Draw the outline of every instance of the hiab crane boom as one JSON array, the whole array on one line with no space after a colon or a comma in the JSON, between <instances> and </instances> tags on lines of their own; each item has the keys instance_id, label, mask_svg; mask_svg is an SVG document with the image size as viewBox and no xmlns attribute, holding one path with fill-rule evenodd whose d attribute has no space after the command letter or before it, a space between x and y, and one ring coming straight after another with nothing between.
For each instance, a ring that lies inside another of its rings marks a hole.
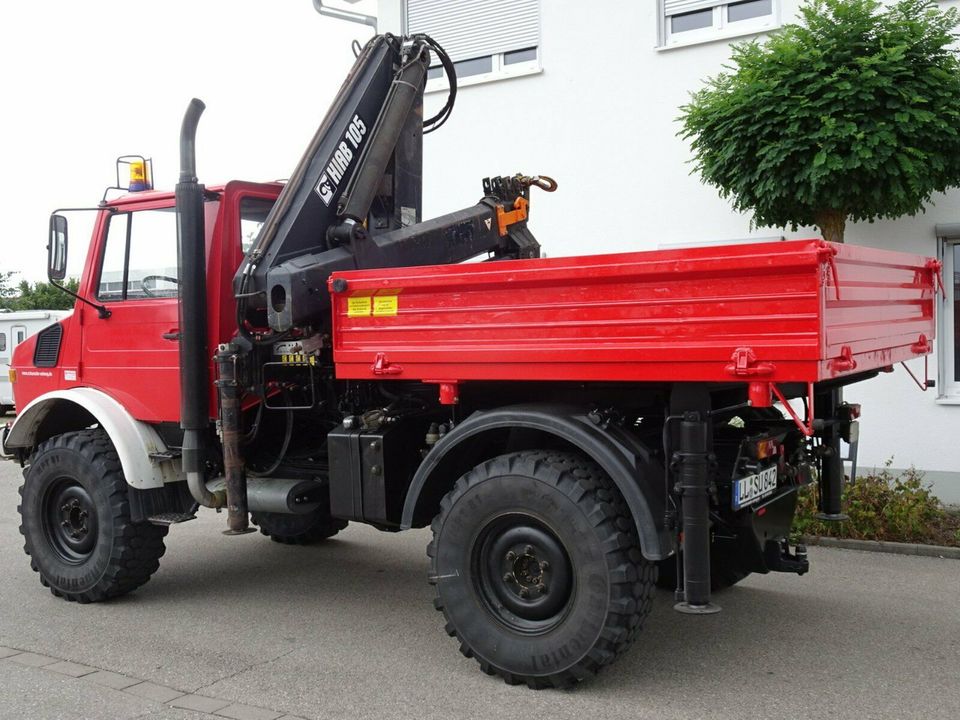
<instances>
[{"instance_id":1,"label":"hiab crane boom","mask_svg":"<svg viewBox=\"0 0 960 720\"><path fill-rule=\"evenodd\" d=\"M241 321L255 318L258 310L266 310L269 327L278 332L328 322L326 283L331 271L458 262L488 253L498 257L539 257L539 246L526 228L525 220L531 182L552 190L552 181L518 177L485 182L485 197L475 206L421 224L422 136L442 126L452 110L456 95L455 75L447 55L426 36L399 39L388 35L375 38L366 45L306 153L284 189L235 280L241 307ZM422 96L432 49L437 53L450 78L450 97L436 116L423 121Z\"/></svg>"},{"instance_id":2,"label":"hiab crane boom","mask_svg":"<svg viewBox=\"0 0 960 720\"><path fill-rule=\"evenodd\" d=\"M657 583L674 591L681 613L714 614L712 593L754 572L807 572L806 550L788 541L799 488L815 483L823 518L841 520L845 459L855 461L860 406L841 400L841 389L931 351L940 265L930 258L810 240L545 259L527 226L531 188L556 189L551 178L520 175L487 178L478 205L431 220L421 220L421 137L446 121L457 94L450 58L430 38L383 35L366 44L299 165L286 185L237 182L206 188L197 181L194 144L203 103L192 101L181 129L181 177L175 193L149 190L150 161L135 155L119 159L133 170L130 194L101 203L73 314L17 346L12 377L19 417L0 437L0 451L24 465L20 526L33 567L55 594L83 602L108 599L143 585L157 567L167 529L194 517L200 507L227 508L228 534L245 534L250 521L278 542L305 543L329 539L353 520L391 531L431 526L430 579L448 631L486 672L534 687L570 685L610 663L636 639ZM444 67L452 90L438 115L422 120L422 93L431 55ZM67 219L55 212L50 225L48 275L54 283L66 275Z\"/></svg>"}]
</instances>

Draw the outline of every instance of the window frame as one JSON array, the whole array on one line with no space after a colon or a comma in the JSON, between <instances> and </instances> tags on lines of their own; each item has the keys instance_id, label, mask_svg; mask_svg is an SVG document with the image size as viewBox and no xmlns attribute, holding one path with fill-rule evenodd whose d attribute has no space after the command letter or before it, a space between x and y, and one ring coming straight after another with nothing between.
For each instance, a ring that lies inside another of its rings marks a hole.
<instances>
[{"instance_id":1,"label":"window frame","mask_svg":"<svg viewBox=\"0 0 960 720\"><path fill-rule=\"evenodd\" d=\"M955 320L959 302L955 295L955 276L960 270L955 264L956 254L955 248L960 248L960 238L938 238L938 255L942 263L942 273L944 288L943 296L938 296L939 309L937 325L938 341L937 364L938 370L937 375L938 403L960 405L960 378L956 378L955 367L960 339L956 337Z\"/></svg>"},{"instance_id":2,"label":"window frame","mask_svg":"<svg viewBox=\"0 0 960 720\"><path fill-rule=\"evenodd\" d=\"M5 332L0 332L0 352L6 352L7 348L7 338Z\"/></svg>"},{"instance_id":3,"label":"window frame","mask_svg":"<svg viewBox=\"0 0 960 720\"><path fill-rule=\"evenodd\" d=\"M111 303L149 301L177 300L177 295L171 296L165 295L128 297L129 283L129 270L133 224L132 217L139 213L155 211L175 211L175 205L150 205L150 206L115 209L108 214L102 232L102 236L97 263L97 271L93 289L94 296L97 301L106 304ZM126 231L124 241L124 257L121 281L122 285L122 292L120 297L101 297L102 277L107 254L111 225L118 216L127 216ZM179 265L176 270L179 279Z\"/></svg>"},{"instance_id":4,"label":"window frame","mask_svg":"<svg viewBox=\"0 0 960 720\"><path fill-rule=\"evenodd\" d=\"M670 19L665 13L665 0L657 0L657 50L666 50L770 32L782 27L782 0L771 0L771 14L730 23L727 18L728 14L728 6L744 0L717 0L711 9L713 13L713 24L709 27L681 32L674 35L670 30Z\"/></svg>"},{"instance_id":5,"label":"window frame","mask_svg":"<svg viewBox=\"0 0 960 720\"><path fill-rule=\"evenodd\" d=\"M251 239L250 247L244 248L244 235L242 231L245 220L243 216L244 210L244 203L248 201L261 202L269 202L271 207L260 226L261 231L270 212L276 204L278 196L271 197L267 197L261 194L245 192L237 196L236 206L237 232L239 247L241 253L244 257L254 245L259 234L259 229L257 236Z\"/></svg>"},{"instance_id":6,"label":"window frame","mask_svg":"<svg viewBox=\"0 0 960 720\"><path fill-rule=\"evenodd\" d=\"M492 68L489 72L461 77L457 75L457 88L535 74L542 72L542 45L533 47L496 53L478 58L467 58L458 62L482 59L490 56ZM427 79L424 92L429 93L447 91L449 87L445 73L438 77ZM510 53L531 50L536 50L536 59L523 61L508 64L504 62L504 56Z\"/></svg>"},{"instance_id":7,"label":"window frame","mask_svg":"<svg viewBox=\"0 0 960 720\"><path fill-rule=\"evenodd\" d=\"M129 216L138 210L128 210L111 212L107 217L102 232L102 240L98 259L97 276L95 281L94 292L95 299L102 303L123 302L127 301L127 292L129 265L130 244L132 229L132 223ZM116 218L126 215L126 230L124 244L124 257L121 281L121 297L101 297L103 282L104 265L106 260L111 226Z\"/></svg>"}]
</instances>

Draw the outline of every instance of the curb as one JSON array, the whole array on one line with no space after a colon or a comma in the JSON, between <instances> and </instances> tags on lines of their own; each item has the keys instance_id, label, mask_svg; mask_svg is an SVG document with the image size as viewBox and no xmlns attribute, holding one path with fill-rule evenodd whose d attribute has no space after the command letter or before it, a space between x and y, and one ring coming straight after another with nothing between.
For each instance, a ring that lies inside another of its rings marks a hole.
<instances>
[{"instance_id":1,"label":"curb","mask_svg":"<svg viewBox=\"0 0 960 720\"><path fill-rule=\"evenodd\" d=\"M892 554L929 557L960 560L960 547L939 546L919 544L826 537L803 535L802 539L805 544L842 549L878 552Z\"/></svg>"}]
</instances>

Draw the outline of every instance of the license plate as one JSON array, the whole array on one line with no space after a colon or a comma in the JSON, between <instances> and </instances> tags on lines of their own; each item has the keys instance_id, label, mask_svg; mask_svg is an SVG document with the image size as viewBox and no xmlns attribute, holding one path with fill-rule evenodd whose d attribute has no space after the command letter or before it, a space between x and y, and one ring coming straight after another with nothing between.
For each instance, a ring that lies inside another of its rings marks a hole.
<instances>
[{"instance_id":1,"label":"license plate","mask_svg":"<svg viewBox=\"0 0 960 720\"><path fill-rule=\"evenodd\" d=\"M732 499L732 506L734 510L738 510L751 504L773 493L777 486L777 467L773 466L758 473L735 480L733 484Z\"/></svg>"}]
</instances>

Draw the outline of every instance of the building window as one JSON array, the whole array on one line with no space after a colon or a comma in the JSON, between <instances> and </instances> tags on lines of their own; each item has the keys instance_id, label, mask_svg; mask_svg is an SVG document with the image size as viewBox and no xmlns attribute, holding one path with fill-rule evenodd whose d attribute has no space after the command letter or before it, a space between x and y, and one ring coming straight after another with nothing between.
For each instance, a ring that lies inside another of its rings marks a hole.
<instances>
[{"instance_id":1,"label":"building window","mask_svg":"<svg viewBox=\"0 0 960 720\"><path fill-rule=\"evenodd\" d=\"M941 305L939 335L940 398L960 402L960 237L941 238L941 257L943 264L943 277L946 294L945 302ZM960 226L948 226L956 229L960 232Z\"/></svg>"},{"instance_id":2,"label":"building window","mask_svg":"<svg viewBox=\"0 0 960 720\"><path fill-rule=\"evenodd\" d=\"M780 26L780 0L659 0L659 47L666 48L687 45L769 31Z\"/></svg>"},{"instance_id":3,"label":"building window","mask_svg":"<svg viewBox=\"0 0 960 720\"><path fill-rule=\"evenodd\" d=\"M408 34L424 33L430 36L444 48L454 63L459 85L468 85L534 73L541 71L540 44L540 0L405 0L405 29ZM427 91L443 90L448 86L438 59L434 56L428 74Z\"/></svg>"}]
</instances>

